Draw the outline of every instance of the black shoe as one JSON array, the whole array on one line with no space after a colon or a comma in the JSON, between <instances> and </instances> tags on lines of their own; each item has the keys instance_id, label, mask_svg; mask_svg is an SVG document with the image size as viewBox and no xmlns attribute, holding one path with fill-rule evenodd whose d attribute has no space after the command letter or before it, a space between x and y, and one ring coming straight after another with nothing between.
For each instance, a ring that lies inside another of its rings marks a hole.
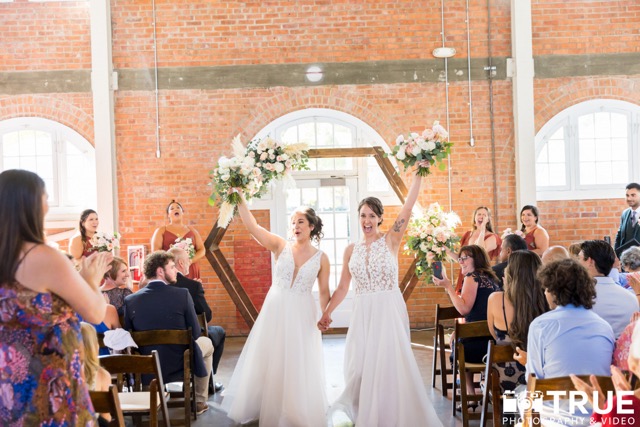
<instances>
[{"instance_id":1,"label":"black shoe","mask_svg":"<svg viewBox=\"0 0 640 427\"><path fill-rule=\"evenodd\" d=\"M471 402L467 404L468 408L468 409L472 409L473 413L474 411L474 414L479 405L475 402ZM461 412L462 412L462 405L460 402L456 407L456 411Z\"/></svg>"},{"instance_id":2,"label":"black shoe","mask_svg":"<svg viewBox=\"0 0 640 427\"><path fill-rule=\"evenodd\" d=\"M224 387L222 383L216 382L214 384L214 393L217 393L224 389Z\"/></svg>"}]
</instances>

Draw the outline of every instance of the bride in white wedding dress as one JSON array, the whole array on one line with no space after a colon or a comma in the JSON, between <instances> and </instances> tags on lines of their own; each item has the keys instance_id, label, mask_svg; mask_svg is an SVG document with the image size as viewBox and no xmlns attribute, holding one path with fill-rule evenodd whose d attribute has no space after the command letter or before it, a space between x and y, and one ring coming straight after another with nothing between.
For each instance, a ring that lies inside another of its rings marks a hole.
<instances>
[{"instance_id":1,"label":"bride in white wedding dress","mask_svg":"<svg viewBox=\"0 0 640 427\"><path fill-rule=\"evenodd\" d=\"M328 256L313 246L312 240L319 240L322 235L322 222L312 208L298 208L291 217L291 232L293 239L289 242L259 226L243 199L238 208L241 219L253 237L276 256L275 277L266 297L259 315L248 337L228 386L225 390L221 407L233 421L244 424L259 419L259 425L267 427L325 427L327 405L321 333L316 327L317 307L312 295L313 284L318 280L320 305L326 308L329 298L329 288L328 284L330 264Z\"/></svg>"},{"instance_id":2,"label":"bride in white wedding dress","mask_svg":"<svg viewBox=\"0 0 640 427\"><path fill-rule=\"evenodd\" d=\"M441 424L427 397L423 381L411 348L409 321L406 305L398 286L398 266L397 253L413 207L420 191L421 177L415 174L404 205L391 228L385 235L378 228L382 222L383 206L378 198L370 197L363 200L358 209L363 238L360 242L349 245L345 251L342 274L339 285L317 326L325 331L331 323L331 313L344 299L353 278L355 293L354 306L346 339L344 366L345 390L331 407L329 422L331 426L331 414L338 411L344 412L356 426L376 427L393 427L436 426Z\"/></svg>"}]
</instances>

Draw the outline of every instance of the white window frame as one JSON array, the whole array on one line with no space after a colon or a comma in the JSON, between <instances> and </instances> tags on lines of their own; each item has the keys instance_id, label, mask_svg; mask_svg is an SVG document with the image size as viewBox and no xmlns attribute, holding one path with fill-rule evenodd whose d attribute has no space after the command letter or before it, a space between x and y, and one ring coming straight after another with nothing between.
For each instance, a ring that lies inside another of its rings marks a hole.
<instances>
[{"instance_id":1,"label":"white window frame","mask_svg":"<svg viewBox=\"0 0 640 427\"><path fill-rule=\"evenodd\" d=\"M50 206L46 219L48 228L76 226L80 213L87 208L95 208L97 201L97 192L94 187L93 200L88 202L89 206L73 206L65 205L67 188L66 187L66 156L64 156L64 142L69 142L84 153L87 162L92 165L95 179L95 149L92 144L76 131L58 122L43 118L33 117L22 117L0 121L0 143L4 134L25 130L42 131L53 135L54 144L53 151L54 189L46 188L48 192L55 191L56 206ZM2 152L2 147L0 144L0 170L4 170Z\"/></svg>"},{"instance_id":2,"label":"white window frame","mask_svg":"<svg viewBox=\"0 0 640 427\"><path fill-rule=\"evenodd\" d=\"M640 106L626 101L607 99L599 99L582 102L572 106L560 112L546 123L535 136L535 159L550 138L559 128L565 128L565 163L567 179L565 186L551 187L536 187L537 200L577 200L618 198L624 195L624 185L579 185L579 153L577 129L578 118L583 115L598 112L608 111L627 115L628 119L629 151L628 155L629 167L629 182L640 182L640 147L639 143L640 115Z\"/></svg>"}]
</instances>

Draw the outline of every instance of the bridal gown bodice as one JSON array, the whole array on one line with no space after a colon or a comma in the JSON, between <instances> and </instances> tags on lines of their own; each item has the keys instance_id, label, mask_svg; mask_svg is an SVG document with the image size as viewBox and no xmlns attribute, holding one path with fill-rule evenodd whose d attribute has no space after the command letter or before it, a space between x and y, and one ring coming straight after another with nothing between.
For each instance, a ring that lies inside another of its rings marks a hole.
<instances>
[{"instance_id":1,"label":"bridal gown bodice","mask_svg":"<svg viewBox=\"0 0 640 427\"><path fill-rule=\"evenodd\" d=\"M275 277L273 285L296 293L311 293L314 284L320 268L321 255L321 251L318 251L313 255L299 268L297 273L294 278L295 270L295 264L292 252L291 245L287 244L279 256L275 268Z\"/></svg>"},{"instance_id":2,"label":"bridal gown bodice","mask_svg":"<svg viewBox=\"0 0 640 427\"><path fill-rule=\"evenodd\" d=\"M398 288L398 270L397 259L390 251L386 243L386 239L382 237L373 242L368 246L362 242L355 244L353 252L349 263L349 267L352 277L356 294L362 294L379 292L392 290Z\"/></svg>"}]
</instances>

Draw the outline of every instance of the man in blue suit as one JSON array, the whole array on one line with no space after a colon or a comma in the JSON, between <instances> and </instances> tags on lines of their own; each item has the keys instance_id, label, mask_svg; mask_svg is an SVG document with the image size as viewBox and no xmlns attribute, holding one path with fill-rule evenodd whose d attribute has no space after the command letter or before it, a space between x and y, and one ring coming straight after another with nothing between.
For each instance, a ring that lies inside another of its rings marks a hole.
<instances>
[{"instance_id":1,"label":"man in blue suit","mask_svg":"<svg viewBox=\"0 0 640 427\"><path fill-rule=\"evenodd\" d=\"M635 241L640 242L640 184L636 183L631 183L626 186L626 201L629 207L623 211L621 218L620 226L616 236L614 248L617 256L620 257L622 252L629 247L629 243ZM638 244L631 244L633 246Z\"/></svg>"},{"instance_id":2,"label":"man in blue suit","mask_svg":"<svg viewBox=\"0 0 640 427\"><path fill-rule=\"evenodd\" d=\"M200 328L191 296L187 290L169 285L175 283L177 274L174 257L165 251L157 251L148 256L143 265L145 277L149 280L146 287L125 298L124 321L124 328L136 331L167 329L184 330L191 327L194 343L194 363L196 410L200 414L208 410L208 380L211 373L213 346L210 339L200 336ZM144 346L139 350L144 354L150 354L152 350L158 350L164 383L183 380L183 358L184 346L176 345Z\"/></svg>"},{"instance_id":3,"label":"man in blue suit","mask_svg":"<svg viewBox=\"0 0 640 427\"><path fill-rule=\"evenodd\" d=\"M203 286L201 282L188 278L187 276L191 262L188 253L184 250L177 247L172 247L168 252L174 256L176 267L178 271L177 277L174 286L187 289L193 299L195 310L197 315L204 314L208 324L212 319L212 311L205 298ZM226 334L224 329L220 326L215 325L207 327L208 335L212 342L214 347L214 351L212 359L212 371L215 377L224 348ZM213 392L217 393L224 387L220 382L213 383Z\"/></svg>"}]
</instances>

